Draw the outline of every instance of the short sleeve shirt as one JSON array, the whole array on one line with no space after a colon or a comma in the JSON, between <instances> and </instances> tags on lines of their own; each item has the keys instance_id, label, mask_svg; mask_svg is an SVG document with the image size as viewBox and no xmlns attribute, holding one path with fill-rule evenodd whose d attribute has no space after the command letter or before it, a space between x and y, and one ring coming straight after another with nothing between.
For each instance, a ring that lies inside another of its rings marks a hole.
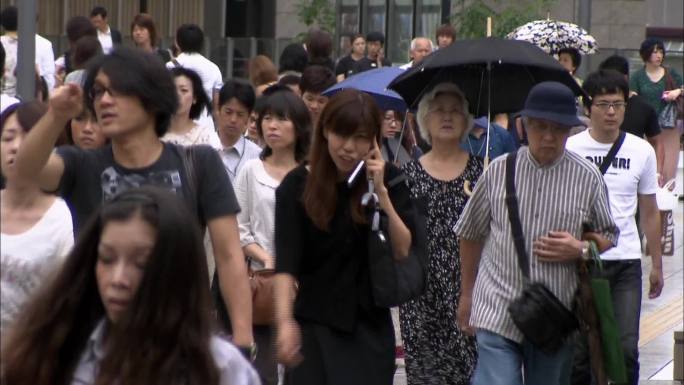
<instances>
[{"instance_id":1,"label":"short sleeve shirt","mask_svg":"<svg viewBox=\"0 0 684 385\"><path fill-rule=\"evenodd\" d=\"M353 73L358 73L378 68L376 61L372 60L371 61L368 57L364 57L355 63L353 67ZM385 67L391 66L393 64L385 57L382 61L382 66Z\"/></svg>"},{"instance_id":2,"label":"short sleeve shirt","mask_svg":"<svg viewBox=\"0 0 684 385\"><path fill-rule=\"evenodd\" d=\"M616 224L620 230L620 235L617 246L608 250L601 255L602 259L613 260L641 259L641 244L638 233L635 218L638 200L638 195L648 195L655 194L658 188L656 173L656 155L651 145L644 140L628 133L623 143L603 177L607 186L611 211ZM599 167L612 146L612 143L599 143L591 137L589 129L569 138L566 145L567 149L573 151Z\"/></svg>"},{"instance_id":3,"label":"short sleeve shirt","mask_svg":"<svg viewBox=\"0 0 684 385\"><path fill-rule=\"evenodd\" d=\"M661 133L661 131L655 109L640 95L633 95L628 101L625 111L624 119L620 128L621 130L632 134L640 138L646 137L651 138Z\"/></svg>"},{"instance_id":4,"label":"short sleeve shirt","mask_svg":"<svg viewBox=\"0 0 684 385\"><path fill-rule=\"evenodd\" d=\"M347 55L339 60L336 66L335 71L335 75L342 75L346 78L350 76L354 73L353 68L356 62L351 56L352 55Z\"/></svg>"},{"instance_id":5,"label":"short sleeve shirt","mask_svg":"<svg viewBox=\"0 0 684 385\"><path fill-rule=\"evenodd\" d=\"M238 214L239 208L232 187L225 172L220 158L215 150L207 146L193 146L196 200L192 198L194 190L190 188L181 153L182 147L173 144L165 143L160 158L149 166L138 169L127 169L114 161L111 145L95 150L83 150L73 146L62 146L57 149L58 155L62 157L65 165L64 173L60 182L59 193L69 204L74 220L74 228L77 232L102 202L110 200L118 194L132 188L148 185L159 187L174 193L187 202L191 212L197 213L200 224L204 226L209 221L218 217ZM195 200L198 207L193 207Z\"/></svg>"}]
</instances>

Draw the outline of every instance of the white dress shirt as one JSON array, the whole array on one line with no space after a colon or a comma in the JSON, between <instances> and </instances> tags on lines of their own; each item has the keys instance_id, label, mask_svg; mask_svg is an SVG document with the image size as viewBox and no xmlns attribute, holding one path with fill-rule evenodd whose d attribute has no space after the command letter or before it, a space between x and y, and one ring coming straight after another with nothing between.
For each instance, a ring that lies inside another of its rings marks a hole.
<instances>
[{"instance_id":1,"label":"white dress shirt","mask_svg":"<svg viewBox=\"0 0 684 385\"><path fill-rule=\"evenodd\" d=\"M103 51L104 54L108 54L112 51L113 47L113 43L111 33L111 29L108 25L107 28L106 32L103 32L98 29L97 28L98 40L99 40L102 47Z\"/></svg>"}]
</instances>

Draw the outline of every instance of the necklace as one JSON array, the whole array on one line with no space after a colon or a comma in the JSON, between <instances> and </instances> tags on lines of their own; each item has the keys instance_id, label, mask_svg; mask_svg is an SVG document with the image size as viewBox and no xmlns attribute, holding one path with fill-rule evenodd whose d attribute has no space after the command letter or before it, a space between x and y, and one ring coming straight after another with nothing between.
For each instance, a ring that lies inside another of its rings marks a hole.
<instances>
[{"instance_id":1,"label":"necklace","mask_svg":"<svg viewBox=\"0 0 684 385\"><path fill-rule=\"evenodd\" d=\"M246 139L242 138L242 150L240 154L239 158L233 170L230 170L228 167L227 170L231 177L231 179L236 177L237 170L239 167L243 158L245 151L246 143ZM235 149L234 145L232 148Z\"/></svg>"}]
</instances>

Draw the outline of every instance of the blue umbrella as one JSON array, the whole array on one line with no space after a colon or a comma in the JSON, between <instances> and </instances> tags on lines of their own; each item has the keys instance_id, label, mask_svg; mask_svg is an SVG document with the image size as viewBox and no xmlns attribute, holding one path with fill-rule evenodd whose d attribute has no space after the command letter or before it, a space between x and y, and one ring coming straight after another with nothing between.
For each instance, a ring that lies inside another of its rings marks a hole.
<instances>
[{"instance_id":1,"label":"blue umbrella","mask_svg":"<svg viewBox=\"0 0 684 385\"><path fill-rule=\"evenodd\" d=\"M406 111L407 105L399 94L394 91L387 88L388 84L405 70L395 67L383 67L356 74L333 86L324 91L322 94L329 97L344 89L352 88L369 94L374 98L378 105L383 110Z\"/></svg>"}]
</instances>

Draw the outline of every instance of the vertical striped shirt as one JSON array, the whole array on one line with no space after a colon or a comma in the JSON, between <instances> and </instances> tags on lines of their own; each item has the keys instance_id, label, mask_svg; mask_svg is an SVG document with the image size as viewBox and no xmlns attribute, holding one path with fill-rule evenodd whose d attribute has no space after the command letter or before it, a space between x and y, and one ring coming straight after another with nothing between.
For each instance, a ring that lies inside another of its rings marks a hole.
<instances>
[{"instance_id":1,"label":"vertical striped shirt","mask_svg":"<svg viewBox=\"0 0 684 385\"><path fill-rule=\"evenodd\" d=\"M521 147L517 157L515 181L520 216L530 268L530 277L532 281L544 283L566 307L571 308L578 281L575 263L541 262L532 252L532 242L550 231L565 231L580 240L584 223L616 245L619 232L612 218L609 206L606 187L598 168L575 153L564 151L563 155L550 165L542 166L531 156L527 147ZM481 177L471 197L454 229L456 235L464 239L485 241L473 293L470 325L490 331L517 342L522 342L523 337L508 314L508 305L523 292L523 276L519 267L505 201L505 155L494 161Z\"/></svg>"}]
</instances>

